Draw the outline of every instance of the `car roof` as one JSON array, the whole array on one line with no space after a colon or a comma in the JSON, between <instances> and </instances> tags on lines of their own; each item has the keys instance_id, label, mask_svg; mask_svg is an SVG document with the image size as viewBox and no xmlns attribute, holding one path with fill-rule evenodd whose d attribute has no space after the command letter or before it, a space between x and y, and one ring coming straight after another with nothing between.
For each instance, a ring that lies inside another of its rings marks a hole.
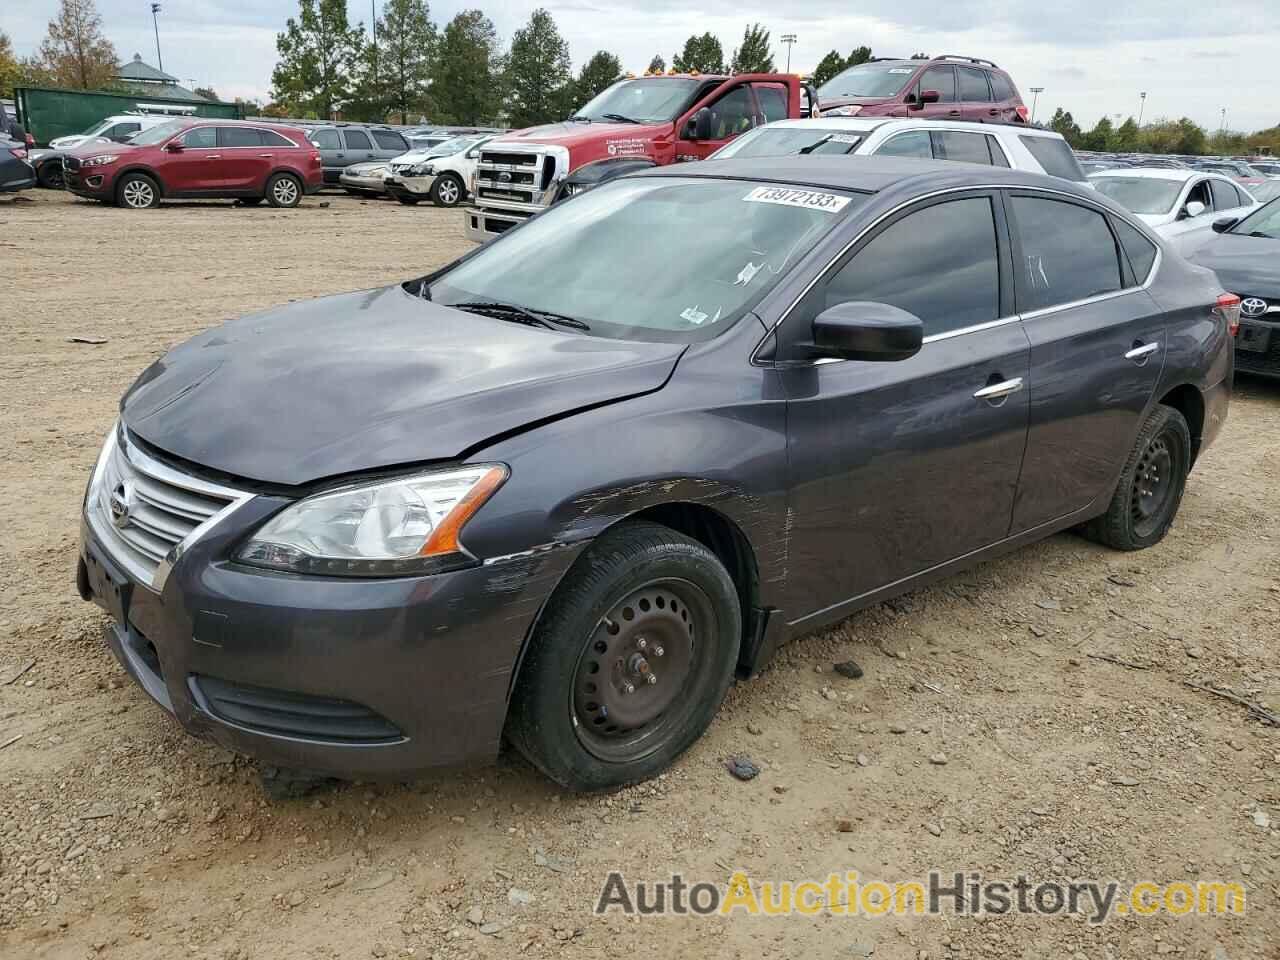
<instances>
[{"instance_id":1,"label":"car roof","mask_svg":"<svg viewBox=\"0 0 1280 960\"><path fill-rule=\"evenodd\" d=\"M857 132L867 132L884 127L902 127L967 131L997 134L1005 132L1015 135L1031 135L1055 139L1064 139L1056 132L1023 124L989 123L920 118L864 117L847 117L795 118L774 121L766 125L765 129L776 127L810 127L820 130L845 130Z\"/></svg>"},{"instance_id":2,"label":"car roof","mask_svg":"<svg viewBox=\"0 0 1280 960\"><path fill-rule=\"evenodd\" d=\"M1144 178L1184 182L1192 178L1201 177L1226 178L1207 170L1190 168L1139 167L1141 168L1124 168L1102 171L1091 175L1091 179L1119 177L1132 178Z\"/></svg>"},{"instance_id":3,"label":"car roof","mask_svg":"<svg viewBox=\"0 0 1280 960\"><path fill-rule=\"evenodd\" d=\"M761 181L874 193L918 180L921 187L940 189L973 187L978 188L997 184L1002 186L1044 188L1073 194L1096 203L1099 195L1089 187L1048 175L985 165L940 160L874 156L858 157L815 155L709 160L694 164L675 164L641 171L631 176L696 177Z\"/></svg>"}]
</instances>

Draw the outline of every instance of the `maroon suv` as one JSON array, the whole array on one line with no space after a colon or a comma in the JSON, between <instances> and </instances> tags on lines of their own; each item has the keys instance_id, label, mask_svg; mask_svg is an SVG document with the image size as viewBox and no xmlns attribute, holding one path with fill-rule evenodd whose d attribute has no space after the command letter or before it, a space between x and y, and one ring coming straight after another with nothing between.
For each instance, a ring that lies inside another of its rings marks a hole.
<instances>
[{"instance_id":1,"label":"maroon suv","mask_svg":"<svg viewBox=\"0 0 1280 960\"><path fill-rule=\"evenodd\" d=\"M836 75L817 90L821 112L824 116L923 116L928 118L994 122L1026 122L1028 112L1011 78L991 61L951 55L944 55L927 60L877 59L853 66Z\"/></svg>"},{"instance_id":2,"label":"maroon suv","mask_svg":"<svg viewBox=\"0 0 1280 960\"><path fill-rule=\"evenodd\" d=\"M287 126L193 117L176 119L141 131L126 143L95 143L74 148L64 159L66 189L80 196L134 209L154 207L164 198L239 198L244 204L265 201L276 207L295 207L304 194L317 192L323 185L321 157L302 130Z\"/></svg>"}]
</instances>

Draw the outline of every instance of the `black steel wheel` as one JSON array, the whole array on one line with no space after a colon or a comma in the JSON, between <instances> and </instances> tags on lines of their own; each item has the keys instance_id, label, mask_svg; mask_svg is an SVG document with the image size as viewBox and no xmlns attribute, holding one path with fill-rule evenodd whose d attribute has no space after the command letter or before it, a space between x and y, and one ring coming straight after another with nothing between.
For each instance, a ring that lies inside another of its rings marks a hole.
<instances>
[{"instance_id":1,"label":"black steel wheel","mask_svg":"<svg viewBox=\"0 0 1280 960\"><path fill-rule=\"evenodd\" d=\"M628 523L608 532L579 557L543 613L520 670L508 718L507 738L536 766L561 785L578 790L606 789L646 779L660 772L701 735L712 720L732 679L741 635L741 615L736 587L722 564L706 546L668 528L653 523Z\"/></svg>"},{"instance_id":2,"label":"black steel wheel","mask_svg":"<svg viewBox=\"0 0 1280 960\"><path fill-rule=\"evenodd\" d=\"M1163 539L1173 522L1179 508L1191 462L1191 435L1185 419L1179 411L1160 404L1150 414L1138 434L1106 513L1092 521L1085 528L1086 536L1119 550L1137 550L1151 546Z\"/></svg>"},{"instance_id":3,"label":"black steel wheel","mask_svg":"<svg viewBox=\"0 0 1280 960\"><path fill-rule=\"evenodd\" d=\"M42 162L37 169L38 182L41 187L51 189L61 189L65 187L63 162L59 157Z\"/></svg>"}]
</instances>

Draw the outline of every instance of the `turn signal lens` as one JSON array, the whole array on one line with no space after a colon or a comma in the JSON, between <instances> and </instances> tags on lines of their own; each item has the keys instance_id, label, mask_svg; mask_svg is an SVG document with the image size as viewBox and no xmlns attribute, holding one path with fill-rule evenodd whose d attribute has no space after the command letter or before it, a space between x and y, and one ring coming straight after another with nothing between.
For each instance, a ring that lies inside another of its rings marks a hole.
<instances>
[{"instance_id":1,"label":"turn signal lens","mask_svg":"<svg viewBox=\"0 0 1280 960\"><path fill-rule=\"evenodd\" d=\"M1217 298L1214 312L1223 318L1227 326L1228 332L1233 338L1237 335L1239 330L1242 298L1237 295L1228 293L1224 293Z\"/></svg>"}]
</instances>

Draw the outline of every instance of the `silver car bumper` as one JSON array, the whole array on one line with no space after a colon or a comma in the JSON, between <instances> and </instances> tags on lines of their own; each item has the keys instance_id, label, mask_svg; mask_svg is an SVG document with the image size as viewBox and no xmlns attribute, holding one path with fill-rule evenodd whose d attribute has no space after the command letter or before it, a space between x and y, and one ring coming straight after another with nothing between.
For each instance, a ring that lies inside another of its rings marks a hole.
<instances>
[{"instance_id":1,"label":"silver car bumper","mask_svg":"<svg viewBox=\"0 0 1280 960\"><path fill-rule=\"evenodd\" d=\"M344 172L339 176L339 184L344 187L363 191L380 193L385 192L383 177L373 177L352 175Z\"/></svg>"}]
</instances>

